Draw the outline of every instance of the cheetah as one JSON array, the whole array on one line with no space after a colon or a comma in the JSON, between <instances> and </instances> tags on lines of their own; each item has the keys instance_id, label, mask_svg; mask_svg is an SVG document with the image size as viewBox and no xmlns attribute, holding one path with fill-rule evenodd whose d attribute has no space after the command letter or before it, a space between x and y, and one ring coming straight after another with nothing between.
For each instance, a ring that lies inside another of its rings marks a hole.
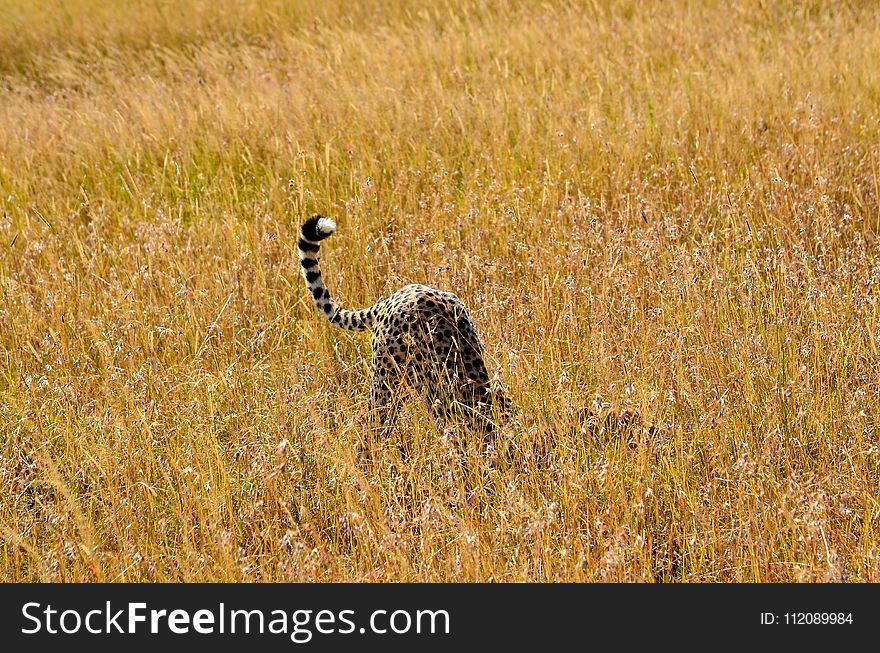
<instances>
[{"instance_id":1,"label":"cheetah","mask_svg":"<svg viewBox=\"0 0 880 653\"><path fill-rule=\"evenodd\" d=\"M336 232L336 224L332 220L316 214L301 225L298 252L302 273L313 301L321 314L334 325L350 331L370 330L372 351L368 414L371 423L388 427L395 418L397 391L406 386L414 388L430 406L436 423L441 428L448 420L464 418L465 422L489 435L508 414L512 405L500 384L490 380L482 343L462 301L454 294L418 284L408 285L370 307L359 310L344 309L335 302L324 284L319 266L319 242Z\"/></svg>"}]
</instances>

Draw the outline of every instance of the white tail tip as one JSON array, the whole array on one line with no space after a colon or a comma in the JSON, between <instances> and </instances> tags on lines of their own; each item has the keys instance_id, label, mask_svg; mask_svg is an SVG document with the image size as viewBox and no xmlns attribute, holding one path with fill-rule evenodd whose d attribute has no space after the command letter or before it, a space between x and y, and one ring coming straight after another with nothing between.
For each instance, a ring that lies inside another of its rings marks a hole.
<instances>
[{"instance_id":1,"label":"white tail tip","mask_svg":"<svg viewBox=\"0 0 880 653\"><path fill-rule=\"evenodd\" d=\"M331 219L327 218L320 218L317 223L316 228L319 234L325 237L332 235L336 230L336 226L335 222Z\"/></svg>"}]
</instances>

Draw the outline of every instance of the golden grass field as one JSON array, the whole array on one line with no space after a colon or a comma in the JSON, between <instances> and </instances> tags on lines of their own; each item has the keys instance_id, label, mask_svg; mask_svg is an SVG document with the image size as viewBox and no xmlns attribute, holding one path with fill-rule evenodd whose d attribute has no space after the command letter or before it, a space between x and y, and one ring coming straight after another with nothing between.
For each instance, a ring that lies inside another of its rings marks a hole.
<instances>
[{"instance_id":1,"label":"golden grass field","mask_svg":"<svg viewBox=\"0 0 880 653\"><path fill-rule=\"evenodd\" d=\"M880 581L880 317L880 9L875 2L656 1L487 2L190 0L119 3L112 0L0 1L0 521L0 577L12 581ZM329 326L309 302L296 257L297 226L315 211L335 218L340 230L322 249L324 276L340 303L364 307L411 281L455 291L470 308L495 368L519 408L489 453L456 430L440 433L415 397L391 434L363 458L370 340ZM598 401L637 411L659 430L628 434L590 427L582 410Z\"/></svg>"}]
</instances>

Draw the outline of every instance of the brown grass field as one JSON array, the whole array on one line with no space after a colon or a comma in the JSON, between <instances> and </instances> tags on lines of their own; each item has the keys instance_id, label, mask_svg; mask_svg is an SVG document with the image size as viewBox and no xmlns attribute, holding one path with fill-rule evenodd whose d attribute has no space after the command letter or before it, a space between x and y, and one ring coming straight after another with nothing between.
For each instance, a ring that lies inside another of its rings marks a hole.
<instances>
[{"instance_id":1,"label":"brown grass field","mask_svg":"<svg viewBox=\"0 0 880 653\"><path fill-rule=\"evenodd\" d=\"M655 1L519 2L186 0L122 3L111 0L0 1L0 578L10 581L880 581L880 207L880 7L874 2ZM459 428L440 432L414 395L392 435L376 441L365 459L369 339L330 327L309 301L296 261L297 226L314 211L334 217L340 230L321 251L327 284L348 308L367 306L410 281L455 291L470 307L491 359L519 409L488 452ZM654 434L598 429L583 420L583 409L599 402L636 411L659 428Z\"/></svg>"}]
</instances>

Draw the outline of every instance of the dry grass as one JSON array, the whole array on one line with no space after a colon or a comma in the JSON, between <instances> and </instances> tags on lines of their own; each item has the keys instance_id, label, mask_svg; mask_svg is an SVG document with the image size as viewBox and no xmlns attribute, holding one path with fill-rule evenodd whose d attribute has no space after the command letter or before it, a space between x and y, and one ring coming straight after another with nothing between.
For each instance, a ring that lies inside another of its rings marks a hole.
<instances>
[{"instance_id":1,"label":"dry grass","mask_svg":"<svg viewBox=\"0 0 880 653\"><path fill-rule=\"evenodd\" d=\"M113 0L57 0L37 10L31 2L0 0L0 572L6 580L619 580L758 581L880 579L878 292L880 285L880 11L873 2L538 2L361 3L163 0L124 10ZM325 276L345 305L363 307L411 280L453 290L471 307L492 358L521 410L495 461L437 431L416 406L405 414L396 437L377 445L372 466L360 462L369 341L328 327L310 305L296 266L295 226L312 211L332 215L341 227L324 252ZM597 395L648 416L661 431L634 441L585 428L577 413Z\"/></svg>"}]
</instances>

